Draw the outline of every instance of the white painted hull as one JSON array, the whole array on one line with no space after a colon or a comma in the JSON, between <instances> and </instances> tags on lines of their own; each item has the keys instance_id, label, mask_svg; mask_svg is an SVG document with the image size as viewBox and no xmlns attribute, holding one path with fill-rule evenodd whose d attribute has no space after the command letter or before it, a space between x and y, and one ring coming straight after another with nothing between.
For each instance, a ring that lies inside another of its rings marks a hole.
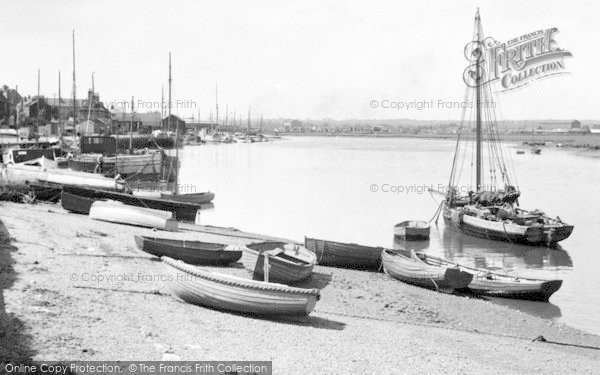
<instances>
[{"instance_id":1,"label":"white painted hull","mask_svg":"<svg viewBox=\"0 0 600 375\"><path fill-rule=\"evenodd\" d=\"M164 256L162 259L165 266L167 285L175 297L190 303L224 310L261 315L309 315L320 297L318 289L306 289L291 287L280 284L251 280L218 273L205 271L187 264Z\"/></svg>"},{"instance_id":2,"label":"white painted hull","mask_svg":"<svg viewBox=\"0 0 600 375\"><path fill-rule=\"evenodd\" d=\"M126 205L121 202L113 201L97 201L92 204L88 215L91 219L138 226L159 229L169 231L177 231L178 227L177 221L173 217L172 212L152 209Z\"/></svg>"},{"instance_id":3,"label":"white painted hull","mask_svg":"<svg viewBox=\"0 0 600 375\"><path fill-rule=\"evenodd\" d=\"M2 181L10 185L22 185L31 183L44 182L62 185L75 185L102 189L117 190L122 190L123 185L114 179L95 174L59 169L47 169L42 167L18 164L6 166L2 171Z\"/></svg>"}]
</instances>

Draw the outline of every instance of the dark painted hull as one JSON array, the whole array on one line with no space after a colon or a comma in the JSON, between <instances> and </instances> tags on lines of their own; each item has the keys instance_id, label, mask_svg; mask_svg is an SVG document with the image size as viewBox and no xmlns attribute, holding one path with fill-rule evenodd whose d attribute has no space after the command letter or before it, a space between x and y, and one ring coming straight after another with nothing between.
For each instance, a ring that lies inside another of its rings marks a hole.
<instances>
[{"instance_id":1,"label":"dark painted hull","mask_svg":"<svg viewBox=\"0 0 600 375\"><path fill-rule=\"evenodd\" d=\"M88 198L94 200L114 200L122 202L128 205L155 209L173 212L175 220L194 221L196 217L197 211L201 209L201 205L197 204L180 202L169 200L154 198L147 198L135 196L130 194L70 186L64 186L63 191L84 198ZM89 213L89 206L87 210ZM79 201L84 202L84 200Z\"/></svg>"},{"instance_id":2,"label":"dark painted hull","mask_svg":"<svg viewBox=\"0 0 600 375\"><path fill-rule=\"evenodd\" d=\"M235 262L241 258L242 254L242 249L227 248L229 246L225 244L209 243L197 241L187 241L167 239L155 238L140 236L134 236L136 244L140 250L144 251L159 257L166 256L175 259L184 261L185 263L197 265L210 264L227 264Z\"/></svg>"},{"instance_id":3,"label":"dark painted hull","mask_svg":"<svg viewBox=\"0 0 600 375\"><path fill-rule=\"evenodd\" d=\"M534 288L528 289L523 288L521 289L518 288L514 289L508 287L502 288L503 287L489 288L484 285L479 285L475 283L470 284L468 289L477 294L495 297L530 300L535 301L547 302L552 295L562 287L562 280L550 280L545 282L544 282Z\"/></svg>"},{"instance_id":4,"label":"dark painted hull","mask_svg":"<svg viewBox=\"0 0 600 375\"><path fill-rule=\"evenodd\" d=\"M553 246L559 242L569 237L573 231L574 227L570 225L564 225L558 228L546 229L539 227L529 227L522 233L512 233L505 230L486 227L472 224L462 221L458 223L448 215L444 215L445 223L458 229L465 234L476 237L498 241L502 241L527 245L540 246L540 245Z\"/></svg>"},{"instance_id":5,"label":"dark painted hull","mask_svg":"<svg viewBox=\"0 0 600 375\"><path fill-rule=\"evenodd\" d=\"M305 237L305 247L310 251L316 254L317 258L317 264L327 266L345 268L378 270L381 265L381 253L384 249L380 247L371 247L354 244L349 244L316 239Z\"/></svg>"},{"instance_id":6,"label":"dark painted hull","mask_svg":"<svg viewBox=\"0 0 600 375\"><path fill-rule=\"evenodd\" d=\"M90 210L91 206L96 199L84 197L74 194L68 192L62 191L61 198L61 204L63 208L69 211L81 214L88 215Z\"/></svg>"}]
</instances>

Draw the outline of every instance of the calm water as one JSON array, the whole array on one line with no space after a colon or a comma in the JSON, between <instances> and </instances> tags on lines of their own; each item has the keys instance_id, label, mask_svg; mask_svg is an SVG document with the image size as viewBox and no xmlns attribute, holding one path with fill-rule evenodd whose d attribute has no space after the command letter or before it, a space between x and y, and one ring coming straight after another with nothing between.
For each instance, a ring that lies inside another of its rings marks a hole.
<instances>
[{"instance_id":1,"label":"calm water","mask_svg":"<svg viewBox=\"0 0 600 375\"><path fill-rule=\"evenodd\" d=\"M427 186L445 185L448 180L455 141L432 140L301 137L267 143L189 146L182 151L181 183L190 185L198 191L210 190L216 193L215 208L201 213L202 224L225 226L301 240L306 236L388 247L407 246L393 241L392 225L407 219L430 219L434 214L439 198L431 196L426 190ZM511 149L522 194L521 207L528 209L539 208L576 226L572 236L561 243L562 250L522 246L482 240L462 235L444 227L442 219L437 227L432 227L431 239L427 242L410 246L469 265L507 271L524 276L547 278L563 278L563 288L553 296L549 304L498 299L492 301L551 319L556 319L587 331L600 334L600 259L596 236L600 233L599 196L600 159L574 155L567 151L547 148L539 155L518 155ZM396 185L401 193L391 192Z\"/></svg>"}]
</instances>

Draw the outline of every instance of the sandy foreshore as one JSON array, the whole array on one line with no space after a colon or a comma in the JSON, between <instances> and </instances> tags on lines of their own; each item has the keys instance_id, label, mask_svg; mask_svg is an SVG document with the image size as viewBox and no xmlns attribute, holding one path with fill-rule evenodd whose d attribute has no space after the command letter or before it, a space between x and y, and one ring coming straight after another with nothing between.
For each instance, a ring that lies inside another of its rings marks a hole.
<instances>
[{"instance_id":1,"label":"sandy foreshore","mask_svg":"<svg viewBox=\"0 0 600 375\"><path fill-rule=\"evenodd\" d=\"M600 338L553 321L532 316L480 299L438 293L397 282L380 273L355 271L316 266L313 278L301 286L322 288L322 297L313 313L307 319L285 320L257 319L187 304L174 299L160 280L163 273L160 261L136 249L132 235L154 233L147 229L94 221L85 216L68 213L58 205L41 203L34 205L0 202L0 359L5 360L221 360L272 360L275 374L513 373L550 374L577 373L599 373ZM243 244L259 240L265 236L235 230L182 224L179 233L159 233L166 236ZM248 273L241 267L220 267L220 271L244 276ZM542 335L549 342L531 341Z\"/></svg>"}]
</instances>

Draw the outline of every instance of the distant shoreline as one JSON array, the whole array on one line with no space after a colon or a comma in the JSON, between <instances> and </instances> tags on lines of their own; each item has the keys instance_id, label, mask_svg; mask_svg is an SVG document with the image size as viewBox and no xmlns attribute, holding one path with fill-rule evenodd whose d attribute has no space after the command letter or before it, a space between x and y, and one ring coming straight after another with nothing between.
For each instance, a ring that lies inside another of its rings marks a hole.
<instances>
[{"instance_id":1,"label":"distant shoreline","mask_svg":"<svg viewBox=\"0 0 600 375\"><path fill-rule=\"evenodd\" d=\"M578 148L595 151L600 149L600 134L574 134L552 133L540 133L533 136L533 141L537 143L540 142L556 146L559 144L565 148ZM279 133L280 136L289 137L352 137L375 138L403 138L426 139L442 139L455 140L458 135L449 133L443 134L417 134L395 133L346 133L342 132L328 133L311 133ZM532 134L518 133L500 134L501 139L506 142L532 142Z\"/></svg>"}]
</instances>

